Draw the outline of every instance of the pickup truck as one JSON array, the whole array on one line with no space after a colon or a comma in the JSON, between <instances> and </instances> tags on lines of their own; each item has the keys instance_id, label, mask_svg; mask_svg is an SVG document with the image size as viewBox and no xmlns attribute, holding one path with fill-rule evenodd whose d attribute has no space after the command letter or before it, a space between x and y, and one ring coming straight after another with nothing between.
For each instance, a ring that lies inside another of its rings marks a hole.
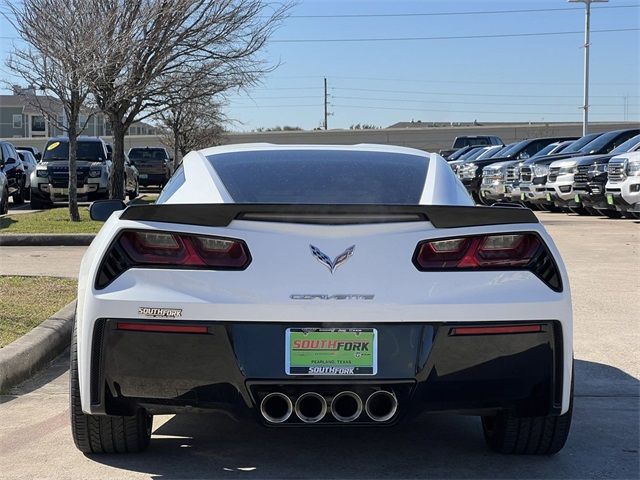
<instances>
[{"instance_id":1,"label":"pickup truck","mask_svg":"<svg viewBox=\"0 0 640 480\"><path fill-rule=\"evenodd\" d=\"M504 197L512 193L505 190L505 184L501 183L493 192L486 183L482 186L482 171L485 166L500 162L509 162L527 159L531 157L551 143L569 139L572 137L547 137L524 140L515 144L514 146L500 154L487 159L468 162L458 168L458 176L476 202L483 203L490 203L492 202L483 200L483 192L491 191L490 195L495 195ZM505 169L503 182L508 180L507 176L506 166Z\"/></svg>"},{"instance_id":2,"label":"pickup truck","mask_svg":"<svg viewBox=\"0 0 640 480\"><path fill-rule=\"evenodd\" d=\"M608 179L608 165L611 159L620 154L635 152L640 150L640 135L636 135L619 146L606 155L602 155L586 157L578 161L576 165L577 172L574 175L574 183L575 201L590 213L603 214L611 218L619 218L621 213L609 205L605 196L605 189Z\"/></svg>"},{"instance_id":3,"label":"pickup truck","mask_svg":"<svg viewBox=\"0 0 640 480\"><path fill-rule=\"evenodd\" d=\"M439 154L445 158L446 158L460 149L469 146L481 146L504 145L503 141L498 136L460 136L455 138L451 149L445 150L440 150Z\"/></svg>"},{"instance_id":4,"label":"pickup truck","mask_svg":"<svg viewBox=\"0 0 640 480\"><path fill-rule=\"evenodd\" d=\"M607 204L619 211L636 218L640 218L640 151L616 156L611 159L608 164L608 179L605 188L605 192Z\"/></svg>"},{"instance_id":5,"label":"pickup truck","mask_svg":"<svg viewBox=\"0 0 640 480\"><path fill-rule=\"evenodd\" d=\"M549 165L549 172L546 187L547 201L553 202L556 207L580 209L578 213L586 213L576 200L576 194L574 190L574 177L577 172L578 161L582 162L587 157L591 157L595 155L605 155L636 135L640 134L640 129L625 129L612 131L602 134L586 145L575 155L555 161ZM593 163L596 157L584 161Z\"/></svg>"},{"instance_id":6,"label":"pickup truck","mask_svg":"<svg viewBox=\"0 0 640 480\"><path fill-rule=\"evenodd\" d=\"M544 210L559 211L552 201L547 200L546 184L549 171L549 165L555 161L564 158L569 158L573 155L579 155L581 149L601 135L601 133L592 133L584 136L573 142L562 151L542 157L535 156L523 162L520 168L520 200L530 207L536 207Z\"/></svg>"}]
</instances>

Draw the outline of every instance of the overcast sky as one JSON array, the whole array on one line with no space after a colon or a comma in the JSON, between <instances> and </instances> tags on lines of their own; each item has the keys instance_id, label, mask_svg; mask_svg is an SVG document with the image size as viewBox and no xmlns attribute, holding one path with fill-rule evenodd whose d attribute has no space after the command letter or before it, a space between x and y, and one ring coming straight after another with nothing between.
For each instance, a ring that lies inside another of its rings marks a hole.
<instances>
[{"instance_id":1,"label":"overcast sky","mask_svg":"<svg viewBox=\"0 0 640 480\"><path fill-rule=\"evenodd\" d=\"M263 84L247 93L229 95L227 114L238 122L232 129L243 130L280 125L292 125L310 129L320 125L323 117L323 77L328 79L330 99L329 128L345 128L356 122L386 126L401 121L581 121L583 63L582 34L481 38L311 42L307 40L400 39L410 37L453 37L556 32L581 32L584 27L584 6L563 0L459 1L430 0L414 1L299 0L290 17L276 33L264 54L265 60L281 65L264 79ZM612 0L593 7L591 62L591 120L596 121L640 120L640 0ZM5 20L0 20L0 35L15 35ZM554 9L550 11L511 12L472 14L466 12ZM4 38L0 53L4 58L10 49L12 40ZM7 79L8 73L3 64L0 75ZM448 12L453 15L423 15ZM623 29L632 31L597 32Z\"/></svg>"}]
</instances>

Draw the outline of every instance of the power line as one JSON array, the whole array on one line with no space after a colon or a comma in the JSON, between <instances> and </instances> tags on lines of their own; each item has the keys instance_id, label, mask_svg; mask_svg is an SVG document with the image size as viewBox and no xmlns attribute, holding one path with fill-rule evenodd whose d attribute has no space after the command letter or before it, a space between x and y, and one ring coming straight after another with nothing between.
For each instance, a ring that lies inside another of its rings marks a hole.
<instances>
[{"instance_id":1,"label":"power line","mask_svg":"<svg viewBox=\"0 0 640 480\"><path fill-rule=\"evenodd\" d=\"M481 105L519 106L531 106L577 108L580 108L580 105L574 104L540 103L523 103L501 102L478 102L456 101L422 99L402 99L382 98L364 97L342 96L334 96L331 98L338 100L344 99L349 100L365 100L391 102L406 102L410 103L423 102L441 104ZM592 104L591 107L621 107L623 104Z\"/></svg>"},{"instance_id":2,"label":"power line","mask_svg":"<svg viewBox=\"0 0 640 480\"><path fill-rule=\"evenodd\" d=\"M501 10L479 11L445 12L424 12L402 13L363 14L349 14L305 15L292 15L287 18L310 19L333 18L378 18L401 17L439 16L481 15L508 14L555 12L578 11L582 11L582 8L570 7L559 7L561 8L527 9ZM632 5L620 5L600 7L592 7L595 9L611 9L636 8L640 6L636 4Z\"/></svg>"},{"instance_id":3,"label":"power line","mask_svg":"<svg viewBox=\"0 0 640 480\"><path fill-rule=\"evenodd\" d=\"M500 34L466 35L462 36L442 36L420 37L385 37L357 38L338 38L316 39L292 39L270 40L270 43L345 43L368 42L389 42L412 41L447 40L472 39L505 38L534 37L572 35L578 34L582 35L584 31L559 31L557 32L540 32ZM640 28L622 28L620 29L609 29L591 30L591 33L613 33L639 31Z\"/></svg>"},{"instance_id":4,"label":"power line","mask_svg":"<svg viewBox=\"0 0 640 480\"><path fill-rule=\"evenodd\" d=\"M554 112L556 113L542 112L517 112L495 111L458 110L438 109L425 108L421 109L411 108L381 107L373 106L348 105L334 104L334 108L345 108L366 109L389 110L405 111L426 112L458 113L487 114L519 115L540 116L558 116L581 115L581 112L569 113L562 113ZM616 114L620 112L600 112L601 115L607 115Z\"/></svg>"},{"instance_id":5,"label":"power line","mask_svg":"<svg viewBox=\"0 0 640 480\"><path fill-rule=\"evenodd\" d=\"M347 80L393 82L420 83L448 84L452 83L476 85L512 85L516 82L507 82L459 80L432 80L397 78L365 77L353 76L328 75L329 79ZM522 81L518 78L517 85L551 85L549 86L565 85L569 86L576 85L582 85L582 82L544 82ZM596 83L592 82L592 84L611 85L630 85L637 86L638 82L604 82ZM273 79L301 78L323 78L317 74L316 76L294 76L270 77Z\"/></svg>"},{"instance_id":6,"label":"power line","mask_svg":"<svg viewBox=\"0 0 640 480\"><path fill-rule=\"evenodd\" d=\"M440 92L392 90L395 93L425 95L434 95L445 96L443 95L460 96L487 97L500 97L523 98L581 98L580 96L562 95L553 95L513 94L491 94L483 92L480 93ZM332 90L353 91L380 93L390 93L389 89L370 89L358 88L336 87L332 87ZM618 98L622 95L601 95L599 96L591 96L594 98ZM629 95L629 98L636 98L636 95Z\"/></svg>"}]
</instances>

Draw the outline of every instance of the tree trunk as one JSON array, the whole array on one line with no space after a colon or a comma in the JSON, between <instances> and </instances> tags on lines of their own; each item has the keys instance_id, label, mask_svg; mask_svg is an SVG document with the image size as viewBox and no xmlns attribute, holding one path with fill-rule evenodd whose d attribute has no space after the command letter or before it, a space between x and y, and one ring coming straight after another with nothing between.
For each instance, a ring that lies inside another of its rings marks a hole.
<instances>
[{"instance_id":1,"label":"tree trunk","mask_svg":"<svg viewBox=\"0 0 640 480\"><path fill-rule=\"evenodd\" d=\"M121 118L110 117L113 135L113 156L112 160L113 164L113 172L111 180L110 193L110 198L124 200L124 174L124 139L127 128L121 122Z\"/></svg>"},{"instance_id":2,"label":"tree trunk","mask_svg":"<svg viewBox=\"0 0 640 480\"><path fill-rule=\"evenodd\" d=\"M69 176L68 192L69 204L69 217L72 222L80 222L80 217L78 208L77 193L77 143L78 131L77 127L78 115L72 112L69 119L68 133L69 143L69 164L68 168Z\"/></svg>"},{"instance_id":3,"label":"tree trunk","mask_svg":"<svg viewBox=\"0 0 640 480\"><path fill-rule=\"evenodd\" d=\"M173 156L174 154L173 161L173 170L175 171L178 167L180 163L179 162L179 156L180 152L179 145L179 133L178 129L173 128L173 138L174 136L173 143L174 149Z\"/></svg>"}]
</instances>

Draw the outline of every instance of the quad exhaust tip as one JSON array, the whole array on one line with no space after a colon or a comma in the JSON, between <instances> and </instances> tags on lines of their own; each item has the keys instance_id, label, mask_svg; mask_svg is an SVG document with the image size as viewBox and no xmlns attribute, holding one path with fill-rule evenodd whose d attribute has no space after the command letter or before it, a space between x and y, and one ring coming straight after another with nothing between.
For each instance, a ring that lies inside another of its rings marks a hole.
<instances>
[{"instance_id":1,"label":"quad exhaust tip","mask_svg":"<svg viewBox=\"0 0 640 480\"><path fill-rule=\"evenodd\" d=\"M390 420L395 415L398 405L397 397L392 393L385 390L378 390L370 395L366 400L365 409L368 416L375 422L384 422Z\"/></svg>"},{"instance_id":2,"label":"quad exhaust tip","mask_svg":"<svg viewBox=\"0 0 640 480\"><path fill-rule=\"evenodd\" d=\"M339 393L332 399L331 406L331 413L335 419L341 422L351 422L357 419L361 414L363 410L363 402L359 395L351 391L344 391Z\"/></svg>"},{"instance_id":3,"label":"quad exhaust tip","mask_svg":"<svg viewBox=\"0 0 640 480\"><path fill-rule=\"evenodd\" d=\"M278 392L274 392L265 396L261 402L260 407L261 414L268 422L276 424L282 423L289 419L289 418L293 412L293 405L291 399L282 393Z\"/></svg>"},{"instance_id":4,"label":"quad exhaust tip","mask_svg":"<svg viewBox=\"0 0 640 480\"><path fill-rule=\"evenodd\" d=\"M327 412L327 403L325 398L321 395L315 392L306 392L298 397L296 401L294 410L298 418L305 423L315 423L323 419Z\"/></svg>"}]
</instances>

